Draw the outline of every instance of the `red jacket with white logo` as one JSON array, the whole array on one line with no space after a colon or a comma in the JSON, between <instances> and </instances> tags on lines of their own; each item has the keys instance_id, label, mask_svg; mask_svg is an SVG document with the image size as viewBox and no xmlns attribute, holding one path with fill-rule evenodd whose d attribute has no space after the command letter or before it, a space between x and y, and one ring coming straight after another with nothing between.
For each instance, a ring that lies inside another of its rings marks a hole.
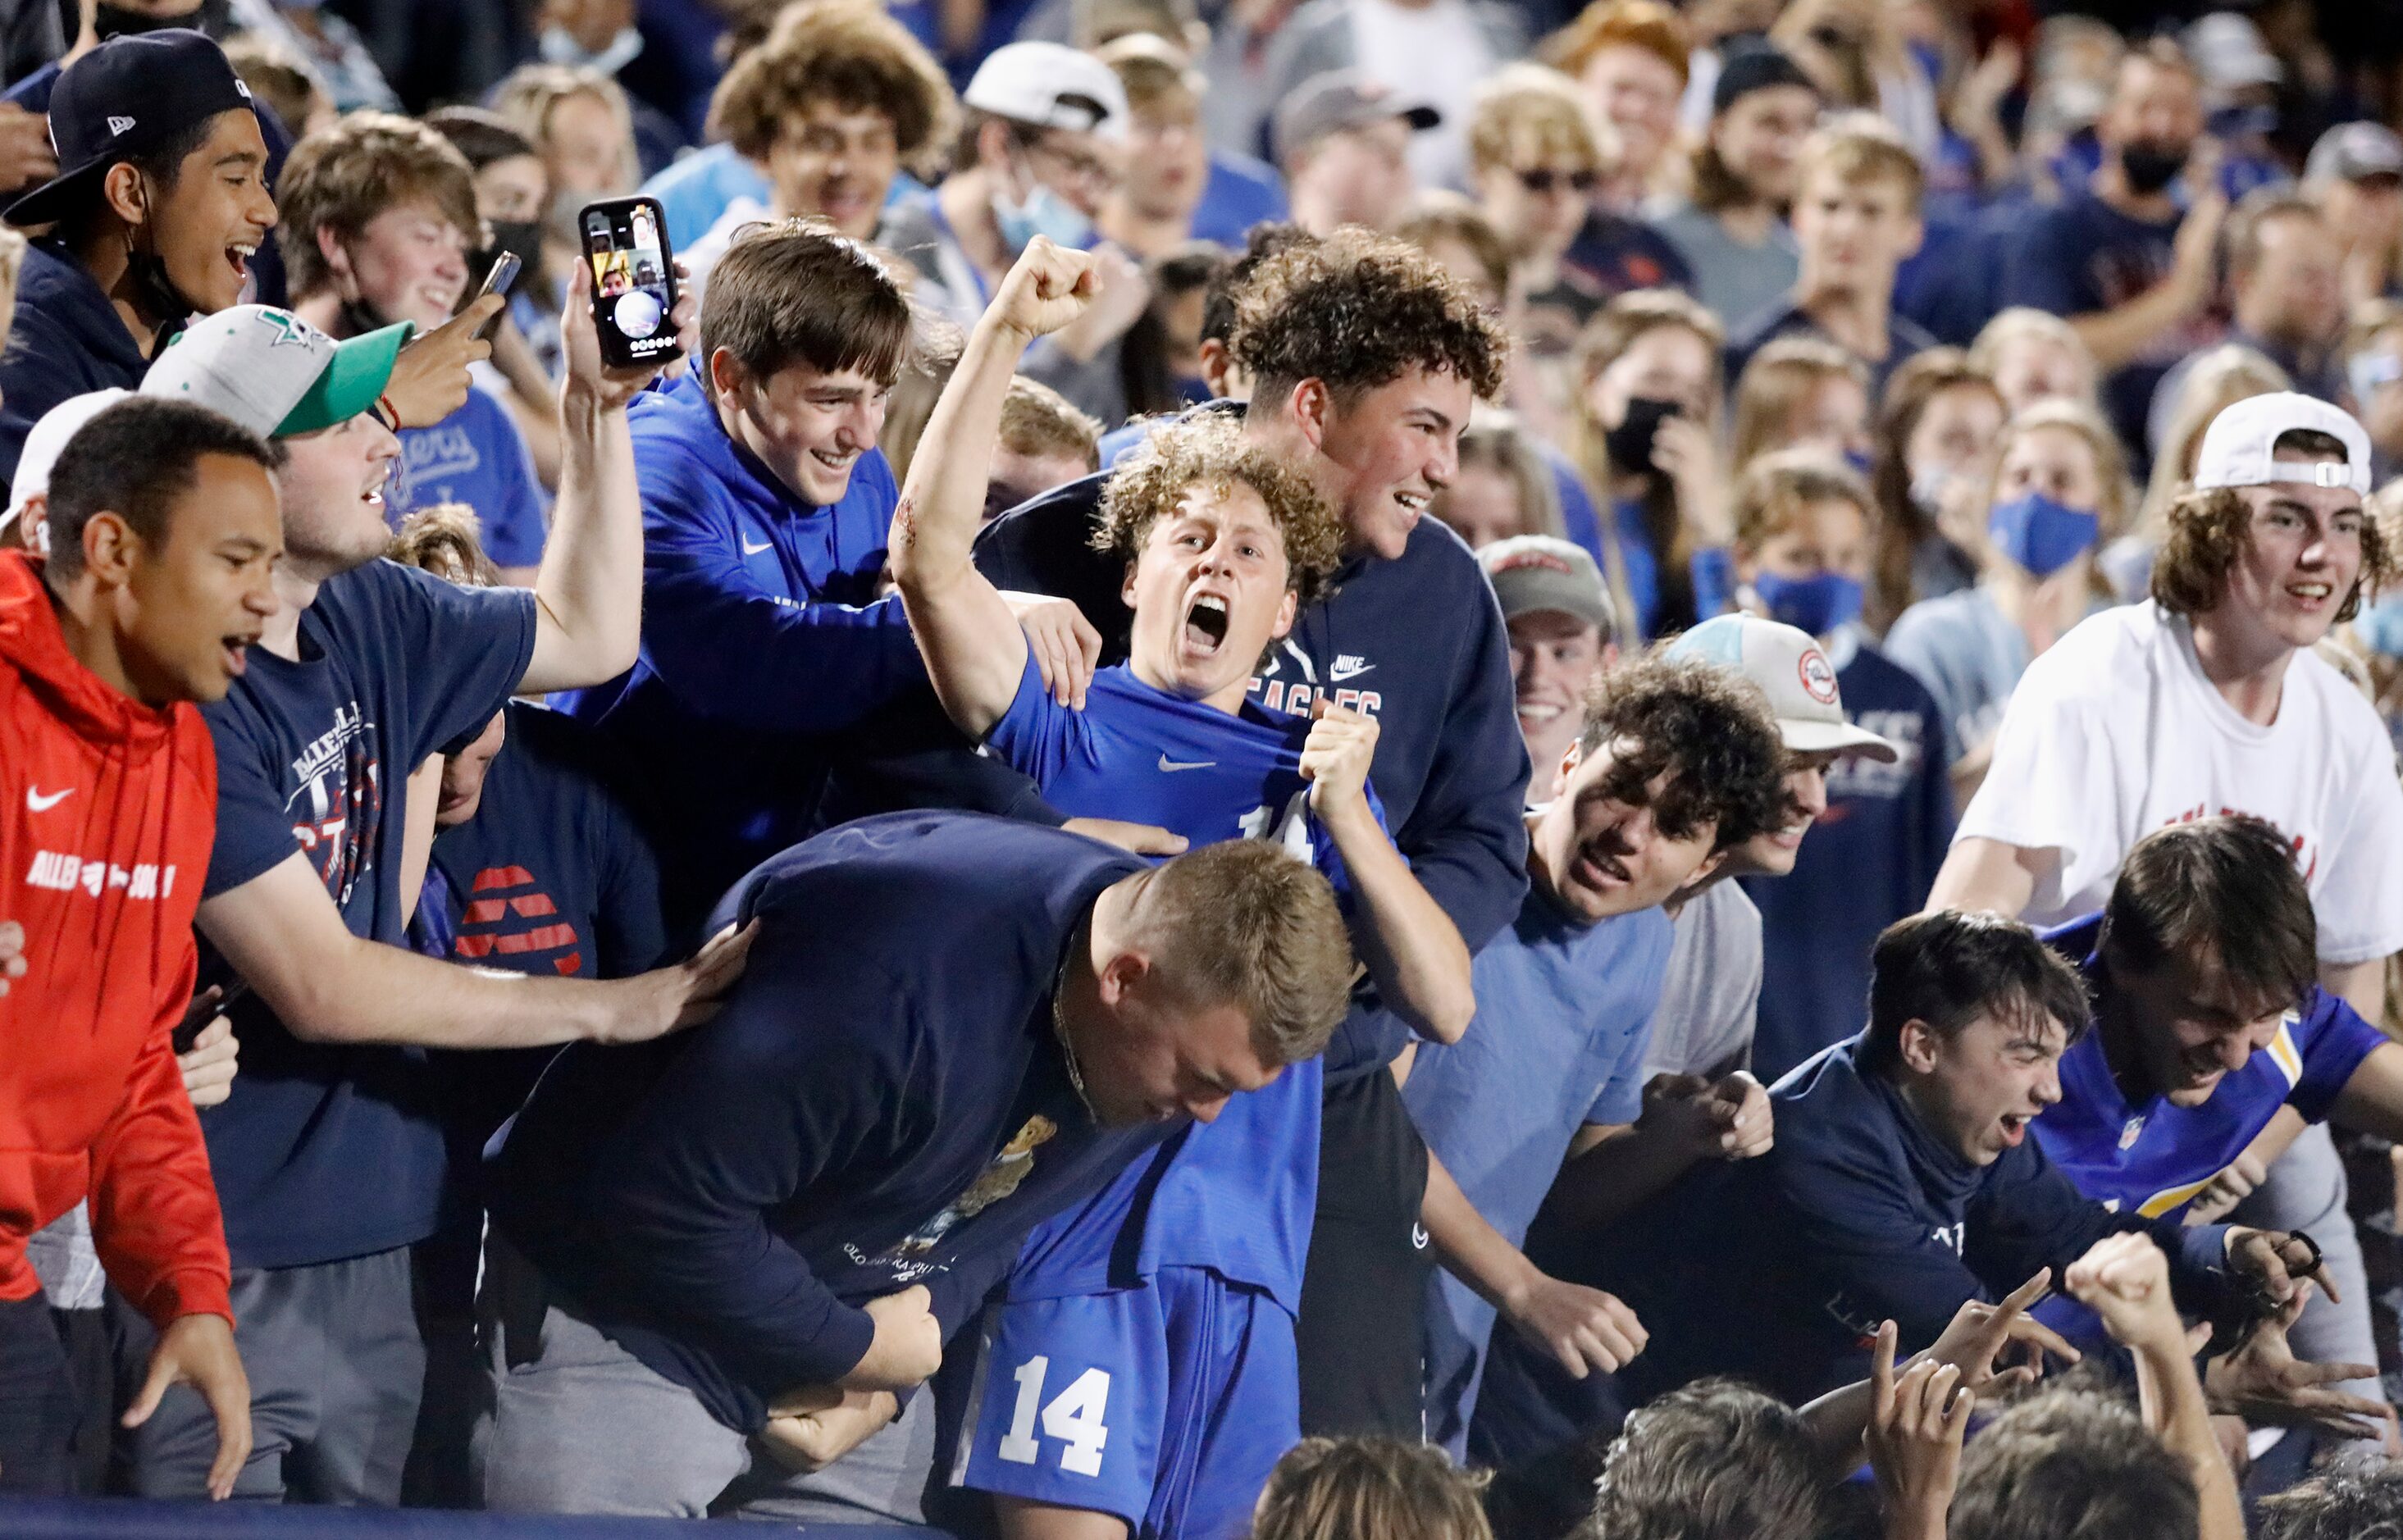
<instances>
[{"instance_id":1,"label":"red jacket with white logo","mask_svg":"<svg viewBox=\"0 0 2403 1540\"><path fill-rule=\"evenodd\" d=\"M0 1299L25 1299L40 1286L25 1256L27 1237L90 1194L94 1241L112 1281L158 1325L195 1311L231 1316L222 1222L198 1117L182 1085L171 1039L191 995L197 962L192 926L214 839L216 770L210 735L195 705L152 710L109 687L71 656L35 563L18 551L0 552L0 919L22 925L27 970L0 999Z\"/></svg>"}]
</instances>

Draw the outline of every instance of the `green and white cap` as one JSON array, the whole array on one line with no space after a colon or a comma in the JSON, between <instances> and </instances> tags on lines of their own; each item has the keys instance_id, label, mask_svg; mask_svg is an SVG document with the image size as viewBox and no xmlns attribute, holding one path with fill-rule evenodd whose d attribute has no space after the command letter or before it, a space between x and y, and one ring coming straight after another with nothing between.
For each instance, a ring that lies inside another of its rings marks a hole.
<instances>
[{"instance_id":1,"label":"green and white cap","mask_svg":"<svg viewBox=\"0 0 2403 1540\"><path fill-rule=\"evenodd\" d=\"M210 409L264 437L293 437L339 424L370 409L388 384L398 353L412 334L413 325L405 321L340 342L288 311L251 303L205 316L176 336L160 351L139 389L146 396L188 400Z\"/></svg>"}]
</instances>

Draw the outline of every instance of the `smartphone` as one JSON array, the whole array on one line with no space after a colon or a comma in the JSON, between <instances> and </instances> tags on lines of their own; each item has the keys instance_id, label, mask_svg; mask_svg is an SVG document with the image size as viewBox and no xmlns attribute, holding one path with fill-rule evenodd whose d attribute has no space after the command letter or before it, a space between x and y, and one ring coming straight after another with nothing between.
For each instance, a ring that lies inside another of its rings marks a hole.
<instances>
[{"instance_id":1,"label":"smartphone","mask_svg":"<svg viewBox=\"0 0 2403 1540\"><path fill-rule=\"evenodd\" d=\"M593 280L593 312L604 362L618 368L664 362L679 354L672 315L677 294L661 205L653 199L637 196L586 204L578 217L583 250L590 264Z\"/></svg>"},{"instance_id":2,"label":"smartphone","mask_svg":"<svg viewBox=\"0 0 2403 1540\"><path fill-rule=\"evenodd\" d=\"M506 293L521 270L523 259L515 252L503 252L495 259L475 298L479 299L498 293ZM507 312L506 306L477 329L476 336L479 340L489 340Z\"/></svg>"}]
</instances>

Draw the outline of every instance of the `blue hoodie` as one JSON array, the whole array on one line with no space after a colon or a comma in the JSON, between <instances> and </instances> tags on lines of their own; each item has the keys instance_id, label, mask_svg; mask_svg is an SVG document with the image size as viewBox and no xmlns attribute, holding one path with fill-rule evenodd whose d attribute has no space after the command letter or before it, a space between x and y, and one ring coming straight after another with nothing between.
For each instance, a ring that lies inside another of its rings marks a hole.
<instances>
[{"instance_id":1,"label":"blue hoodie","mask_svg":"<svg viewBox=\"0 0 2403 1540\"><path fill-rule=\"evenodd\" d=\"M876 597L897 488L885 457L872 450L858 460L843 497L826 507L803 504L765 465L729 437L692 372L668 390L642 395L629 411L646 535L642 645L635 668L613 684L580 693L569 709L616 740L626 762L627 786L660 853L671 923L695 922L738 877L805 835L823 775L826 740L925 677L897 597Z\"/></svg>"},{"instance_id":2,"label":"blue hoodie","mask_svg":"<svg viewBox=\"0 0 2403 1540\"><path fill-rule=\"evenodd\" d=\"M1081 837L1014 821L932 812L849 824L773 858L729 893L721 919L760 923L744 975L717 1016L691 1031L635 1047L569 1047L487 1153L493 1222L612 1339L696 1395L727 1426L753 1432L781 1391L836 1380L854 1367L874 1337L866 1301L923 1282L947 1339L1009 1269L1030 1225L1081 1201L1181 1123L1104 1130L1082 1106L1055 1037L1051 997L1067 952L1101 892L1148 863Z\"/></svg>"},{"instance_id":3,"label":"blue hoodie","mask_svg":"<svg viewBox=\"0 0 2403 1540\"><path fill-rule=\"evenodd\" d=\"M51 408L75 395L108 388L137 389L149 364L98 282L56 241L35 241L23 257L9 338L0 356L0 479L13 480L30 426Z\"/></svg>"}]
</instances>

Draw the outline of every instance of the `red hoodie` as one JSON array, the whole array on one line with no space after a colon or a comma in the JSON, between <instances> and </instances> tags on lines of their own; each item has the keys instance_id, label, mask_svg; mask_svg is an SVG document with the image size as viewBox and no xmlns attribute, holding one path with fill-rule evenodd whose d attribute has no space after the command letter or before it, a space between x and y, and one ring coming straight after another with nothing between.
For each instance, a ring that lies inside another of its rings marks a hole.
<instances>
[{"instance_id":1,"label":"red hoodie","mask_svg":"<svg viewBox=\"0 0 2403 1540\"><path fill-rule=\"evenodd\" d=\"M109 687L71 656L35 563L18 551L0 552L0 919L23 925L27 970L0 999L0 1300L30 1297L40 1285L24 1255L28 1237L90 1194L94 1241L112 1281L160 1327L182 1313L230 1314L227 1246L198 1117L181 1083L171 1038L192 992L197 960L192 927L213 841L216 774L211 738L194 704L152 710Z\"/></svg>"}]
</instances>

